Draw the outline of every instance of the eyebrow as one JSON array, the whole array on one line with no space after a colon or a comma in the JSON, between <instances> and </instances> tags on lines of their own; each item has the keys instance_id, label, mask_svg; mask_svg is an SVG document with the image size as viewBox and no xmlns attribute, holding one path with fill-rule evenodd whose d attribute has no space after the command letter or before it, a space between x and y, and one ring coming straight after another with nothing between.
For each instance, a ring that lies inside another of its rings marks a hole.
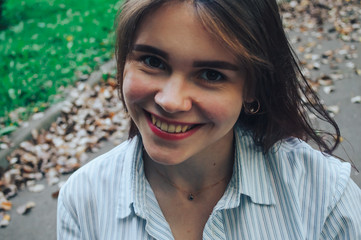
<instances>
[{"instance_id":1,"label":"eyebrow","mask_svg":"<svg viewBox=\"0 0 361 240\"><path fill-rule=\"evenodd\" d=\"M222 61L196 61L193 63L193 67L202 68L213 68L230 70L237 71L240 69L235 65L228 62ZM133 51L137 51L149 53L157 55L167 60L169 59L169 54L166 52L162 50L152 46L141 44L137 44L133 46Z\"/></svg>"},{"instance_id":2,"label":"eyebrow","mask_svg":"<svg viewBox=\"0 0 361 240\"><path fill-rule=\"evenodd\" d=\"M150 53L157 55L167 60L169 59L169 54L164 51L154 47L147 45L139 44L135 44L133 48L134 51L138 51Z\"/></svg>"}]
</instances>

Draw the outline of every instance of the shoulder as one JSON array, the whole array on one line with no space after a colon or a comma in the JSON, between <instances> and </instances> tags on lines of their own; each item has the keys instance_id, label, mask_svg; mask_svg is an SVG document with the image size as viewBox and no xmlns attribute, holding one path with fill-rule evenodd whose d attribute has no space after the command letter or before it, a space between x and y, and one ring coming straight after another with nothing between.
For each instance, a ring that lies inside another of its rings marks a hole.
<instances>
[{"instance_id":1,"label":"shoulder","mask_svg":"<svg viewBox=\"0 0 361 240\"><path fill-rule=\"evenodd\" d=\"M104 154L92 160L72 174L62 187L60 192L64 200L75 201L82 199L82 200L94 198L94 194L104 191L115 184L121 184L121 182L128 181L128 178L124 178L124 173L130 171L132 160L137 149L137 139L126 141ZM128 171L124 168L129 168L129 171Z\"/></svg>"},{"instance_id":2,"label":"shoulder","mask_svg":"<svg viewBox=\"0 0 361 240\"><path fill-rule=\"evenodd\" d=\"M269 161L272 168L281 178L291 182L300 193L300 197L306 201L309 200L318 201L326 207L328 213L340 199L343 193L345 192L350 179L351 168L350 164L327 154L314 149L302 140L295 138L290 138L280 142L274 146L269 155ZM310 198L311 193L314 199Z\"/></svg>"},{"instance_id":3,"label":"shoulder","mask_svg":"<svg viewBox=\"0 0 361 240\"><path fill-rule=\"evenodd\" d=\"M139 157L142 150L142 145L140 139L136 137L131 140L125 142L106 153L89 162L74 173L61 188L58 200L58 233L73 236L80 233L83 239L94 239L105 231L103 226L112 227L116 226L114 220L122 216L128 216L131 210L130 205L132 201L132 185L134 165L134 159Z\"/></svg>"},{"instance_id":4,"label":"shoulder","mask_svg":"<svg viewBox=\"0 0 361 240\"><path fill-rule=\"evenodd\" d=\"M133 151L135 147L134 145L134 141L125 141L104 154L97 157L89 162L73 173L69 180L70 182L73 178L86 177L84 176L93 177L105 174L106 171L112 171L117 170L121 170L127 159L128 159Z\"/></svg>"},{"instance_id":5,"label":"shoulder","mask_svg":"<svg viewBox=\"0 0 361 240\"><path fill-rule=\"evenodd\" d=\"M275 183L275 188L278 195L283 197L300 211L302 221L306 227L313 226L307 232L316 234L322 232L321 236L325 239L359 239L361 235L361 229L357 227L361 224L361 191L350 177L351 167L349 163L345 162L314 149L306 143L296 138L291 138L281 142L269 155L269 164L271 171L272 178Z\"/></svg>"},{"instance_id":6,"label":"shoulder","mask_svg":"<svg viewBox=\"0 0 361 240\"><path fill-rule=\"evenodd\" d=\"M290 168L301 168L298 170L313 170L322 173L334 175L340 175L342 176L350 174L350 164L342 161L328 154L319 151L313 148L305 142L299 139L295 138L288 138L276 144L270 151L271 160L272 159L280 164L283 163L288 164Z\"/></svg>"},{"instance_id":7,"label":"shoulder","mask_svg":"<svg viewBox=\"0 0 361 240\"><path fill-rule=\"evenodd\" d=\"M273 147L270 154L270 159L271 163L276 164L279 168L283 169L285 168L291 170L294 175L305 178L309 181L319 184L329 184L334 187L338 184L342 185L341 188L346 186L347 183L350 178L351 167L349 163L340 160L336 158L313 148L305 142L296 138L289 138L280 142Z\"/></svg>"},{"instance_id":8,"label":"shoulder","mask_svg":"<svg viewBox=\"0 0 361 240\"><path fill-rule=\"evenodd\" d=\"M290 138L284 139L274 144L267 153L263 153L262 149L254 143L251 133L240 128L236 128L236 141L237 151L240 155L242 164L247 164L251 165L264 166L264 172L267 172L273 180L276 186L284 186L282 190L297 191L301 189L307 192L321 190L317 193L325 194L327 199L331 205L332 198L336 198L339 196L338 192L343 192L350 178L351 167L349 163L343 162L336 158L313 148L305 142L297 138ZM255 174L261 170L257 168L252 170Z\"/></svg>"}]
</instances>

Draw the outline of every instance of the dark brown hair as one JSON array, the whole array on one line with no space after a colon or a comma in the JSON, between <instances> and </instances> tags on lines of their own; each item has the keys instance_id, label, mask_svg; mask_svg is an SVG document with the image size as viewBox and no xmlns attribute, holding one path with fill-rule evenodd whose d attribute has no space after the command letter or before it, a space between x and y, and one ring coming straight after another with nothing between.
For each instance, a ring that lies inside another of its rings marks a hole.
<instances>
[{"instance_id":1,"label":"dark brown hair","mask_svg":"<svg viewBox=\"0 0 361 240\"><path fill-rule=\"evenodd\" d=\"M260 111L256 114L249 114L242 110L237 123L252 131L255 143L263 147L265 153L276 142L285 138L292 136L305 140L312 140L319 146L320 150L330 153L337 147L340 141L340 134L338 126L321 104L319 99L308 84L297 63L297 59L288 41L284 31L276 0L144 0L126 0L116 21L117 27L116 53L119 90L122 94L123 72L125 63L128 55L132 49L137 29L144 17L149 13L165 4L182 1L193 5L195 13L209 33L222 44L233 52L241 65L246 71L249 79L245 84L244 99L254 98L260 102ZM311 112L318 118L329 123L335 130L333 134L314 129L308 116ZM129 134L130 138L136 135L138 130L132 121ZM326 140L325 136L332 136Z\"/></svg>"}]
</instances>

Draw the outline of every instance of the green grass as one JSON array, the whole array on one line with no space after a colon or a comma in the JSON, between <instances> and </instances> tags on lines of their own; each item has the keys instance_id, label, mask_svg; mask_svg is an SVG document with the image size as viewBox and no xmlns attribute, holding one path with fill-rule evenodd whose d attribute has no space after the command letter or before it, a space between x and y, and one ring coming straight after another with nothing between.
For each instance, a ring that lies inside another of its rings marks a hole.
<instances>
[{"instance_id":1,"label":"green grass","mask_svg":"<svg viewBox=\"0 0 361 240\"><path fill-rule=\"evenodd\" d=\"M104 62L108 60L113 56L114 40L114 19L120 5L120 0L83 0L79 1L69 0L28 0L24 1L14 0L6 0L1 24L9 26L0 32L0 128L15 125L20 121L28 118L31 113L43 110L56 101L62 89L77 81L76 72L86 74L91 72Z\"/></svg>"}]
</instances>

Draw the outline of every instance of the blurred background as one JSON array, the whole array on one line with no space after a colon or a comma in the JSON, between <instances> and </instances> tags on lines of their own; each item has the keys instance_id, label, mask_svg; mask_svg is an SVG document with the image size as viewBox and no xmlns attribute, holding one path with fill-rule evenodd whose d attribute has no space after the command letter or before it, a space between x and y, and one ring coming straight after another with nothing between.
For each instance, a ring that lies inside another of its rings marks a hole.
<instances>
[{"instance_id":1,"label":"blurred background","mask_svg":"<svg viewBox=\"0 0 361 240\"><path fill-rule=\"evenodd\" d=\"M62 0L0 0L0 227L0 239L56 239L56 199L59 188L69 175L85 163L123 141L126 137L128 126L128 118L118 97L115 78L114 47L114 19L122 1L110 0L84 0L80 1ZM284 26L309 84L317 91L326 108L339 124L342 137L342 144L334 153L354 165L351 177L361 186L361 175L356 172L361 168L361 0L299 0L297 1L279 1ZM314 120L315 128L329 129L322 121Z\"/></svg>"}]
</instances>

